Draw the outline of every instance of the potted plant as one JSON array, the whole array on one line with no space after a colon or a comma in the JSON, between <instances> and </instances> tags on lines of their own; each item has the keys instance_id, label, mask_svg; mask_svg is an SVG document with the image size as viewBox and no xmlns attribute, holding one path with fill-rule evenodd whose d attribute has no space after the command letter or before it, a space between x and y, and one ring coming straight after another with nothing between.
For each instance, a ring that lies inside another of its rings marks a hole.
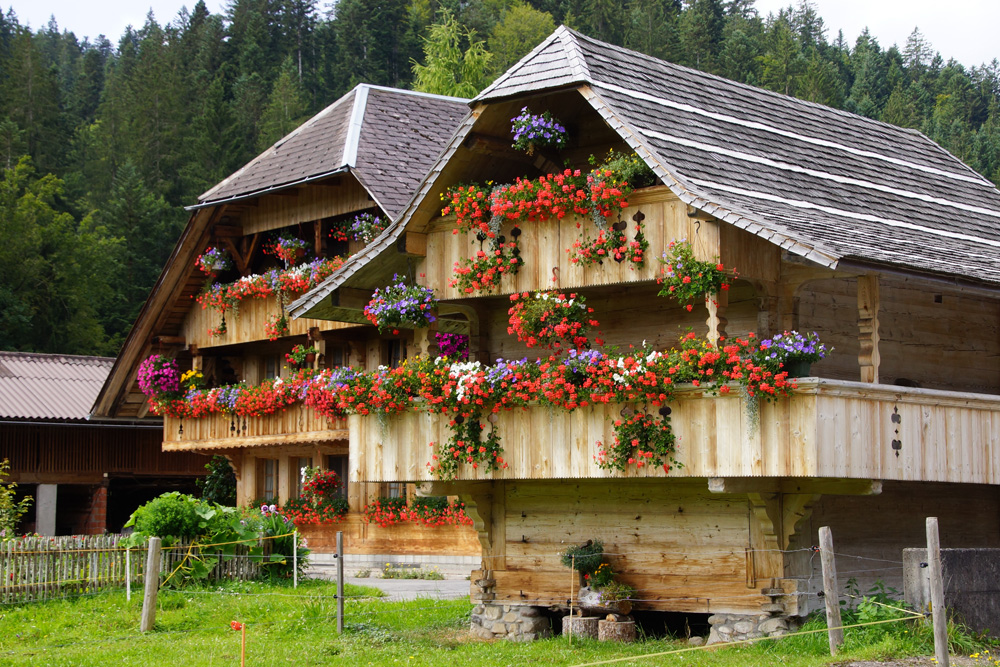
<instances>
[{"instance_id":1,"label":"potted plant","mask_svg":"<svg viewBox=\"0 0 1000 667\"><path fill-rule=\"evenodd\" d=\"M300 259L304 257L307 246L307 242L296 237L283 237L279 236L269 247L269 252L273 254L283 261L287 267L294 265Z\"/></svg>"},{"instance_id":2,"label":"potted plant","mask_svg":"<svg viewBox=\"0 0 1000 667\"><path fill-rule=\"evenodd\" d=\"M532 155L536 147L551 146L561 149L565 147L567 138L566 129L547 111L539 115L531 113L528 107L523 107L519 115L511 119L512 126L511 130L514 140L512 145L515 149L523 150Z\"/></svg>"},{"instance_id":3,"label":"potted plant","mask_svg":"<svg viewBox=\"0 0 1000 667\"><path fill-rule=\"evenodd\" d=\"M287 360L293 367L298 368L315 363L316 355L320 352L316 347L299 344L294 346L291 351L285 355Z\"/></svg>"},{"instance_id":4,"label":"potted plant","mask_svg":"<svg viewBox=\"0 0 1000 667\"><path fill-rule=\"evenodd\" d=\"M590 347L590 342L586 335L589 328L598 326L598 322L591 318L592 308L588 307L583 296L573 293L567 294L554 291L539 291L532 293L514 293L510 298L513 304L509 310L509 320L508 333L515 336L529 347L559 348L563 347L579 349Z\"/></svg>"},{"instance_id":5,"label":"potted plant","mask_svg":"<svg viewBox=\"0 0 1000 667\"><path fill-rule=\"evenodd\" d=\"M393 275L394 284L375 291L364 310L365 316L382 332L396 327L413 328L427 327L437 319L432 313L438 304L432 288L416 285L408 285L397 275Z\"/></svg>"},{"instance_id":6,"label":"potted plant","mask_svg":"<svg viewBox=\"0 0 1000 667\"><path fill-rule=\"evenodd\" d=\"M659 280L662 287L658 295L673 297L690 312L695 301L699 299L707 299L710 294L729 289L730 279L721 263L695 260L691 244L685 240L669 242L668 250L660 260L663 265L663 274Z\"/></svg>"},{"instance_id":7,"label":"potted plant","mask_svg":"<svg viewBox=\"0 0 1000 667\"><path fill-rule=\"evenodd\" d=\"M220 272L228 270L232 267L232 261L228 253L225 249L217 247L208 247L196 260L196 264L201 271L211 276L213 276Z\"/></svg>"},{"instance_id":8,"label":"potted plant","mask_svg":"<svg viewBox=\"0 0 1000 667\"><path fill-rule=\"evenodd\" d=\"M805 377L809 375L811 364L819 361L825 357L827 352L826 346L820 342L818 334L814 332L803 334L793 330L784 332L769 339L761 341L758 351L754 355L760 363L780 368L787 372L789 378Z\"/></svg>"},{"instance_id":9,"label":"potted plant","mask_svg":"<svg viewBox=\"0 0 1000 667\"><path fill-rule=\"evenodd\" d=\"M360 241L367 245L386 228L386 221L376 214L366 212L356 216L352 222L350 228L351 237L356 241Z\"/></svg>"}]
</instances>

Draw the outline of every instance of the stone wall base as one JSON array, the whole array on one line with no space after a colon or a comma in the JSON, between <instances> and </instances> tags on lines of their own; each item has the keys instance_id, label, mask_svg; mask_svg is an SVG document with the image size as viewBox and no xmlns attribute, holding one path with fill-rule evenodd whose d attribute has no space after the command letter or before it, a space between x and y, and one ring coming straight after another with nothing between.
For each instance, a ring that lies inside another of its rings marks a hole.
<instances>
[{"instance_id":1,"label":"stone wall base","mask_svg":"<svg viewBox=\"0 0 1000 667\"><path fill-rule=\"evenodd\" d=\"M550 619L544 615L543 608L529 606L485 603L475 606L472 612L470 632L473 636L484 639L504 638L513 641L529 641L552 636L552 629Z\"/></svg>"},{"instance_id":2,"label":"stone wall base","mask_svg":"<svg viewBox=\"0 0 1000 667\"><path fill-rule=\"evenodd\" d=\"M708 645L766 637L779 637L790 631L793 621L783 617L763 613L751 615L717 614L710 616L708 620L711 625L711 630L707 643Z\"/></svg>"}]
</instances>

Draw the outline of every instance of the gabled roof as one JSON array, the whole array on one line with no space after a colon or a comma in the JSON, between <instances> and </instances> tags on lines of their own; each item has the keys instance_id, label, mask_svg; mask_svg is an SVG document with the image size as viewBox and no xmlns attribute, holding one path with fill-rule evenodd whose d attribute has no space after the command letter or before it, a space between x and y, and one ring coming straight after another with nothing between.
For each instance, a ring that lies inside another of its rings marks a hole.
<instances>
[{"instance_id":1,"label":"gabled roof","mask_svg":"<svg viewBox=\"0 0 1000 667\"><path fill-rule=\"evenodd\" d=\"M0 352L0 418L26 420L55 420L82 421L87 419L90 409L114 362L112 358L12 352Z\"/></svg>"},{"instance_id":2,"label":"gabled roof","mask_svg":"<svg viewBox=\"0 0 1000 667\"><path fill-rule=\"evenodd\" d=\"M679 66L593 39L562 26L473 100L473 106L576 87L596 111L651 166L664 183L685 203L831 269L845 263L874 269L882 265L1000 285L1000 192L993 184L920 133ZM364 272L364 264L391 247L438 178L446 162L473 129L475 117L463 123L399 220L327 281L291 305L290 312L297 318L313 311L328 293Z\"/></svg>"},{"instance_id":3,"label":"gabled roof","mask_svg":"<svg viewBox=\"0 0 1000 667\"><path fill-rule=\"evenodd\" d=\"M468 112L467 100L410 91L360 84L243 167L199 197L199 207L257 195L324 178L336 173L351 171L388 215L396 217L453 130Z\"/></svg>"}]
</instances>

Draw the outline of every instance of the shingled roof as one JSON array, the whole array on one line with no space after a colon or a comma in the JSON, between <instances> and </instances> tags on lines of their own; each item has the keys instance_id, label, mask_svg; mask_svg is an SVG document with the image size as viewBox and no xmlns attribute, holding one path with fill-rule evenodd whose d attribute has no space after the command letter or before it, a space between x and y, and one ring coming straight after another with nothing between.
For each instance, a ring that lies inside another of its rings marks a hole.
<instances>
[{"instance_id":1,"label":"shingled roof","mask_svg":"<svg viewBox=\"0 0 1000 667\"><path fill-rule=\"evenodd\" d=\"M0 418L26 420L53 420L82 421L87 419L92 405L111 369L114 358L11 352L0 352Z\"/></svg>"},{"instance_id":2,"label":"shingled roof","mask_svg":"<svg viewBox=\"0 0 1000 667\"><path fill-rule=\"evenodd\" d=\"M396 217L463 117L468 113L467 100L376 86L361 84L272 146L242 168L199 197L199 207L257 195L349 171L353 173L387 214Z\"/></svg>"},{"instance_id":3,"label":"shingled roof","mask_svg":"<svg viewBox=\"0 0 1000 667\"><path fill-rule=\"evenodd\" d=\"M576 88L683 202L829 268L843 263L918 271L1000 285L1000 190L921 133L731 81L595 40L562 26L473 100L473 105ZM419 189L419 194L397 223L321 285L291 305L293 317L306 316L328 295L394 242L442 172L442 168L475 126L472 116L463 123Z\"/></svg>"},{"instance_id":4,"label":"shingled roof","mask_svg":"<svg viewBox=\"0 0 1000 667\"><path fill-rule=\"evenodd\" d=\"M594 93L591 102L686 203L824 264L833 267L843 258L1000 282L1000 225L1000 190L921 133L738 83L606 44L563 27L480 95L476 101L488 101L573 83L588 83Z\"/></svg>"}]
</instances>

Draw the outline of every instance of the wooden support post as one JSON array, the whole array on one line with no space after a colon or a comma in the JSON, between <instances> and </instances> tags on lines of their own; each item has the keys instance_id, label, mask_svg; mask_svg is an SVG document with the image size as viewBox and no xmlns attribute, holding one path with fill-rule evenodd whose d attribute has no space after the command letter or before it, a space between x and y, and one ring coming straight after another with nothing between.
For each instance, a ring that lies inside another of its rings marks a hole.
<instances>
[{"instance_id":1,"label":"wooden support post","mask_svg":"<svg viewBox=\"0 0 1000 667\"><path fill-rule=\"evenodd\" d=\"M879 307L879 281L877 275L858 276L857 300L858 304L859 354L860 378L862 382L873 383L879 383L879 323L878 319Z\"/></svg>"},{"instance_id":2,"label":"wooden support post","mask_svg":"<svg viewBox=\"0 0 1000 667\"><path fill-rule=\"evenodd\" d=\"M928 517L926 521L927 555L930 581L931 605L935 651L938 667L949 667L949 659L947 621L947 616L944 598L943 581L938 522L937 517Z\"/></svg>"},{"instance_id":3,"label":"wooden support post","mask_svg":"<svg viewBox=\"0 0 1000 667\"><path fill-rule=\"evenodd\" d=\"M836 655L839 646L843 644L844 638L840 610L835 559L832 535L829 527L824 526L819 529L819 535L824 593L829 640L831 655Z\"/></svg>"},{"instance_id":4,"label":"wooden support post","mask_svg":"<svg viewBox=\"0 0 1000 667\"><path fill-rule=\"evenodd\" d=\"M343 532L338 530L336 534L337 584L337 630L338 634L343 634L344 622L344 563L343 540Z\"/></svg>"},{"instance_id":5,"label":"wooden support post","mask_svg":"<svg viewBox=\"0 0 1000 667\"><path fill-rule=\"evenodd\" d=\"M159 581L161 557L161 539L157 537L150 537L149 542L147 561L145 572L145 585L140 627L141 632L147 632L154 627Z\"/></svg>"},{"instance_id":6,"label":"wooden support post","mask_svg":"<svg viewBox=\"0 0 1000 667\"><path fill-rule=\"evenodd\" d=\"M708 317L706 321L708 328L707 338L713 347L718 347L718 339L726 337L726 329L728 322L726 316L726 312L728 305L728 291L722 290L721 292L706 294L706 307L708 311Z\"/></svg>"}]
</instances>

